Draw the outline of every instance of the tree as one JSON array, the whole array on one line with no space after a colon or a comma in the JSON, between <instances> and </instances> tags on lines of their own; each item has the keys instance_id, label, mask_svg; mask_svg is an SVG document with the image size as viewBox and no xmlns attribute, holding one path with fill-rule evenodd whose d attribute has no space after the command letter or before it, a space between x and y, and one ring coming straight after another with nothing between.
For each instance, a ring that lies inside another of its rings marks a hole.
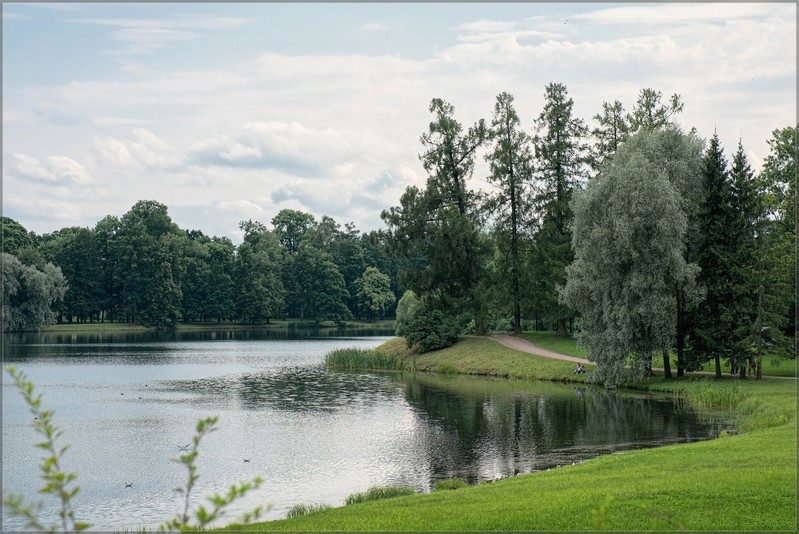
<instances>
[{"instance_id":1,"label":"tree","mask_svg":"<svg viewBox=\"0 0 799 534\"><path fill-rule=\"evenodd\" d=\"M64 297L61 309L69 322L76 318L79 322L91 321L99 317L103 302L103 275L98 244L94 232L88 228L68 227L44 237L40 250L45 259L60 267L69 287Z\"/></svg>"},{"instance_id":2,"label":"tree","mask_svg":"<svg viewBox=\"0 0 799 534\"><path fill-rule=\"evenodd\" d=\"M597 378L612 388L628 379L637 380L647 374L654 354L663 354L665 367L669 369L668 355L674 339L677 302L674 285L691 286L696 274L696 267L687 263L683 256L687 218L681 206L680 194L660 162L632 142L624 145L602 169L598 177L589 183L586 190L575 195L573 242L575 260L567 269L567 282L560 295L562 302L580 311L579 342L588 348L589 358L597 363ZM664 137L655 132L637 134L649 138L640 140L644 144L663 142Z\"/></svg>"},{"instance_id":3,"label":"tree","mask_svg":"<svg viewBox=\"0 0 799 534\"><path fill-rule=\"evenodd\" d=\"M682 111L684 106L679 95L674 93L671 97L668 104L662 104L662 92L649 88L644 88L639 93L637 101L631 113L627 115L627 122L629 126L629 132L634 133L642 129L647 130L651 130L658 129L672 123L672 117Z\"/></svg>"},{"instance_id":4,"label":"tree","mask_svg":"<svg viewBox=\"0 0 799 534\"><path fill-rule=\"evenodd\" d=\"M282 209L271 221L276 235L281 244L285 247L287 254L292 255L298 252L301 240L307 231L311 228L314 223L314 218L312 214L290 209Z\"/></svg>"},{"instance_id":5,"label":"tree","mask_svg":"<svg viewBox=\"0 0 799 534\"><path fill-rule=\"evenodd\" d=\"M780 249L775 258L780 260L774 264L787 290L782 295L786 309L783 332L795 340L796 324L796 288L799 283L799 269L796 269L795 258L797 254L796 224L796 213L799 208L799 200L796 189L796 179L799 166L799 156L797 152L797 126L789 126L773 130L772 137L768 142L771 151L764 161L758 181L767 216L774 224L768 224L770 246Z\"/></svg>"},{"instance_id":6,"label":"tree","mask_svg":"<svg viewBox=\"0 0 799 534\"><path fill-rule=\"evenodd\" d=\"M558 304L556 288L565 284L565 268L572 262L571 233L572 209L570 205L573 191L581 186L585 173L585 164L587 160L587 146L584 141L588 132L582 120L572 116L573 99L569 98L565 85L558 83L550 83L545 88L545 107L536 121L537 133L534 138L537 176L540 186L536 201L542 216L542 222L535 241L535 283L538 305L544 315L555 321L558 336L566 336L566 323L572 316L572 311Z\"/></svg>"},{"instance_id":7,"label":"tree","mask_svg":"<svg viewBox=\"0 0 799 534\"><path fill-rule=\"evenodd\" d=\"M282 273L280 243L275 233L268 231L264 225L250 221L240 223L240 227L245 233L243 242L238 249L236 272L236 306L237 314L243 322L255 323L268 322L272 318L279 316L285 310L285 291L282 279ZM224 263L217 272L224 282ZM224 257L225 252L223 250L218 253Z\"/></svg>"},{"instance_id":8,"label":"tree","mask_svg":"<svg viewBox=\"0 0 799 534\"><path fill-rule=\"evenodd\" d=\"M344 279L335 263L330 258L329 254L316 248L309 244L302 244L292 262L292 270L291 274L292 284L296 290L294 298L301 319L308 317L318 320L326 320L343 321L351 318L352 314L347 306L347 302L350 296L346 288Z\"/></svg>"},{"instance_id":9,"label":"tree","mask_svg":"<svg viewBox=\"0 0 799 534\"><path fill-rule=\"evenodd\" d=\"M42 325L55 323L55 315L53 308L59 304L67 290L67 284L59 268L50 263L46 263L41 270L22 263L14 255L3 253L2 264L3 308L2 312L3 331L38 331Z\"/></svg>"},{"instance_id":10,"label":"tree","mask_svg":"<svg viewBox=\"0 0 799 534\"><path fill-rule=\"evenodd\" d=\"M408 266L400 275L404 284L423 299L428 307L438 309L446 316L454 317L465 311L474 317L477 332L481 334L485 331L484 310L479 287L487 256L487 249L480 239L477 203L474 193L467 187L467 181L473 172L475 153L483 142L486 132L484 121L480 120L465 132L461 124L453 118L454 106L440 99L432 99L429 110L436 117L420 140L425 150L419 157L428 175L426 189L408 187L400 200L400 206L383 212L381 216L387 225L393 254L408 261Z\"/></svg>"},{"instance_id":11,"label":"tree","mask_svg":"<svg viewBox=\"0 0 799 534\"><path fill-rule=\"evenodd\" d=\"M735 208L726 160L719 142L718 136L715 132L704 156L704 192L699 220L700 244L698 251L698 264L701 270L697 281L706 289L706 297L697 311L694 321L694 346L693 357L699 362L714 358L716 378L721 378L721 357L732 358L735 348L735 336L736 300L740 297L734 287L738 284L735 267L736 255L735 245L736 223Z\"/></svg>"},{"instance_id":12,"label":"tree","mask_svg":"<svg viewBox=\"0 0 799 534\"><path fill-rule=\"evenodd\" d=\"M397 306L395 328L396 335L404 337L409 330L411 323L415 317L420 307L420 302L412 290L406 290L400 299Z\"/></svg>"},{"instance_id":13,"label":"tree","mask_svg":"<svg viewBox=\"0 0 799 534\"><path fill-rule=\"evenodd\" d=\"M369 319L381 319L384 315L386 311L395 301L395 297L390 287L390 280L389 276L382 273L375 267L367 267L360 278L355 281L356 295L359 310Z\"/></svg>"},{"instance_id":14,"label":"tree","mask_svg":"<svg viewBox=\"0 0 799 534\"><path fill-rule=\"evenodd\" d=\"M519 118L514 108L512 95L504 92L497 96L491 128L488 135L489 140L493 142L493 149L486 157L492 171L487 180L496 186L496 191L486 200L486 207L494 221L497 239L503 243L499 248L501 256L500 262L509 264L508 277L504 277L506 293L512 305L514 333L521 334L521 301L522 297L521 274L521 242L525 234L524 229L528 227L531 206L528 200L531 196L532 160L529 137L521 128Z\"/></svg>"},{"instance_id":15,"label":"tree","mask_svg":"<svg viewBox=\"0 0 799 534\"><path fill-rule=\"evenodd\" d=\"M115 237L119 267L117 273L120 281L122 305L129 321L158 328L173 328L178 321L182 294L179 282L183 265L183 256L179 239L180 229L170 218L166 206L155 201L139 201L121 218L119 229Z\"/></svg>"},{"instance_id":16,"label":"tree","mask_svg":"<svg viewBox=\"0 0 799 534\"><path fill-rule=\"evenodd\" d=\"M613 103L603 102L603 112L592 117L599 125L590 132L596 141L592 149L591 164L593 171L598 171L601 165L615 153L630 134L630 126L625 115L623 104L616 99Z\"/></svg>"},{"instance_id":17,"label":"tree","mask_svg":"<svg viewBox=\"0 0 799 534\"><path fill-rule=\"evenodd\" d=\"M33 246L33 242L27 230L19 223L13 219L6 217L0 219L2 222L2 252L15 255L22 249Z\"/></svg>"}]
</instances>

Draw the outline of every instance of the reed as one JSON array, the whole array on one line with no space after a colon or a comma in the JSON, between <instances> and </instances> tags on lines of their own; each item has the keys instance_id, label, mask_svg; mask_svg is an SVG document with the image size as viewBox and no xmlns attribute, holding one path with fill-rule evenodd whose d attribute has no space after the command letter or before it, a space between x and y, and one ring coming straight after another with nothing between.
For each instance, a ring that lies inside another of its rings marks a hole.
<instances>
[{"instance_id":1,"label":"reed","mask_svg":"<svg viewBox=\"0 0 799 534\"><path fill-rule=\"evenodd\" d=\"M414 370L416 360L403 358L400 352L384 350L380 347L373 349L348 348L335 350L325 355L325 366L338 369L368 369L391 370Z\"/></svg>"},{"instance_id":2,"label":"reed","mask_svg":"<svg viewBox=\"0 0 799 534\"><path fill-rule=\"evenodd\" d=\"M350 505L382 499L385 499L416 494L415 488L408 486L373 486L366 491L352 494L345 499L345 505Z\"/></svg>"},{"instance_id":3,"label":"reed","mask_svg":"<svg viewBox=\"0 0 799 534\"><path fill-rule=\"evenodd\" d=\"M320 503L307 505L305 504L298 504L291 507L287 513L287 518L291 518L302 517L314 513L327 510L333 508L332 505Z\"/></svg>"}]
</instances>

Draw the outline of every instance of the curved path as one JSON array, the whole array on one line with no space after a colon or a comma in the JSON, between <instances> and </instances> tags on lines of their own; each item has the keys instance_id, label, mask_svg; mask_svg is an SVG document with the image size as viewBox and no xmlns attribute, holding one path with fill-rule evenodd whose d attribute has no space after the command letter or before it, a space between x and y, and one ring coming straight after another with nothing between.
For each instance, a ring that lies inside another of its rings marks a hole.
<instances>
[{"instance_id":1,"label":"curved path","mask_svg":"<svg viewBox=\"0 0 799 534\"><path fill-rule=\"evenodd\" d=\"M524 352L549 358L568 361L577 363L592 364L588 359L572 356L562 354L540 347L521 338L504 334L495 334L488 337L507 347Z\"/></svg>"},{"instance_id":2,"label":"curved path","mask_svg":"<svg viewBox=\"0 0 799 534\"><path fill-rule=\"evenodd\" d=\"M587 359L558 353L538 346L521 338L515 336L504 334L494 334L487 337L507 347L527 353L554 359L586 364L595 365ZM763 375L763 378L770 378L796 380L796 377L792 377ZM715 372L701 371L694 371L690 374L700 374L704 375L715 376ZM663 371L663 368L653 367L653 371Z\"/></svg>"}]
</instances>

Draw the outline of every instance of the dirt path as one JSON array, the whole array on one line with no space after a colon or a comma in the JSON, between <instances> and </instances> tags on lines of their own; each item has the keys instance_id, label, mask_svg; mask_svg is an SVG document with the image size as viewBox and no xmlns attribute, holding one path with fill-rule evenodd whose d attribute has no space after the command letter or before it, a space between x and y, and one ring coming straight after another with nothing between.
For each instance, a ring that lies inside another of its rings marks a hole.
<instances>
[{"instance_id":1,"label":"dirt path","mask_svg":"<svg viewBox=\"0 0 799 534\"><path fill-rule=\"evenodd\" d=\"M562 354L545 349L518 337L502 334L495 334L488 337L503 345L523 352L555 359L579 363L588 364L592 362L584 358L576 357Z\"/></svg>"},{"instance_id":2,"label":"dirt path","mask_svg":"<svg viewBox=\"0 0 799 534\"><path fill-rule=\"evenodd\" d=\"M527 353L554 359L586 364L594 364L587 359L561 354L538 346L521 338L504 334L494 334L487 337L507 347ZM770 378L795 380L795 377L790 377L763 375L763 378ZM711 376L715 376L715 372L699 371L694 371L690 374L698 374ZM654 367L652 371L663 371L664 368Z\"/></svg>"}]
</instances>

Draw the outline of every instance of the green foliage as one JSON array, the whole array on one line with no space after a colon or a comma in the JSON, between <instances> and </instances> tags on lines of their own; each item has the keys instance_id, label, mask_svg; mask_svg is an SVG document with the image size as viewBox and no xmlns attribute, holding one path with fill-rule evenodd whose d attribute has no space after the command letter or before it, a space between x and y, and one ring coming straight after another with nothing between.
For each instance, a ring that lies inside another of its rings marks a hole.
<instances>
[{"instance_id":1,"label":"green foliage","mask_svg":"<svg viewBox=\"0 0 799 534\"><path fill-rule=\"evenodd\" d=\"M348 496L345 500L345 505L352 505L372 501L397 497L411 495L416 493L413 487L405 486L373 486L366 491L353 494Z\"/></svg>"},{"instance_id":2,"label":"green foliage","mask_svg":"<svg viewBox=\"0 0 799 534\"><path fill-rule=\"evenodd\" d=\"M288 511L286 517L289 518L303 517L315 513L331 509L333 508L330 504L313 504L309 505L303 504L298 504L291 507Z\"/></svg>"},{"instance_id":3,"label":"green foliage","mask_svg":"<svg viewBox=\"0 0 799 534\"><path fill-rule=\"evenodd\" d=\"M592 147L591 160L591 165L594 171L598 171L603 162L610 158L626 140L630 133L630 126L625 116L623 104L616 99L613 103L603 102L603 112L594 116L593 118L599 125L590 131L596 141Z\"/></svg>"},{"instance_id":4,"label":"green foliage","mask_svg":"<svg viewBox=\"0 0 799 534\"><path fill-rule=\"evenodd\" d=\"M649 88L644 88L640 92L636 103L631 114L628 114L626 119L630 132L634 133L640 130L656 130L672 123L672 117L678 113L682 112L684 106L678 94L673 94L670 98L668 104L661 104L662 98L662 92Z\"/></svg>"},{"instance_id":5,"label":"green foliage","mask_svg":"<svg viewBox=\"0 0 799 534\"><path fill-rule=\"evenodd\" d=\"M452 478L450 479L442 480L435 482L434 487L434 491L451 490L456 490L462 488L470 486L466 481L460 478Z\"/></svg>"},{"instance_id":6,"label":"green foliage","mask_svg":"<svg viewBox=\"0 0 799 534\"><path fill-rule=\"evenodd\" d=\"M60 529L64 532L80 531L90 527L88 523L76 521L72 504L72 500L80 489L74 483L78 475L62 470L62 459L69 446L59 446L56 441L63 433L53 420L54 411L42 408L41 396L34 393L34 384L28 380L25 374L12 366L5 369L14 380L15 387L19 390L34 419L33 428L44 439L35 446L45 452L39 467L44 485L38 492L54 496L60 503L59 515L61 523L47 526L37 517L42 504L25 505L23 497L9 493L4 496L3 503L10 516L21 517L26 520L26 528L54 532Z\"/></svg>"},{"instance_id":7,"label":"green foliage","mask_svg":"<svg viewBox=\"0 0 799 534\"><path fill-rule=\"evenodd\" d=\"M367 319L381 319L389 307L393 305L395 301L395 297L390 287L390 280L389 276L382 273L375 267L367 267L360 278L356 279L354 283L358 307Z\"/></svg>"},{"instance_id":8,"label":"green foliage","mask_svg":"<svg viewBox=\"0 0 799 534\"><path fill-rule=\"evenodd\" d=\"M433 308L423 303L409 324L405 334L407 346L412 347L423 353L453 345L458 339L459 330L456 320L444 314L441 310Z\"/></svg>"},{"instance_id":9,"label":"green foliage","mask_svg":"<svg viewBox=\"0 0 799 534\"><path fill-rule=\"evenodd\" d=\"M310 214L296 210L288 209L282 209L271 221L276 235L281 243L285 248L288 254L296 254L299 250L300 244L306 232L310 229L314 222L314 217Z\"/></svg>"},{"instance_id":10,"label":"green foliage","mask_svg":"<svg viewBox=\"0 0 799 534\"><path fill-rule=\"evenodd\" d=\"M396 313L396 328L395 332L397 336L405 336L410 324L421 306L420 302L413 291L407 289L398 303Z\"/></svg>"},{"instance_id":11,"label":"green foliage","mask_svg":"<svg viewBox=\"0 0 799 534\"><path fill-rule=\"evenodd\" d=\"M482 294L478 291L488 257L488 248L481 242L478 223L479 209L475 193L467 187L467 181L471 176L477 149L482 145L486 134L485 122L481 120L465 132L462 126L454 117L454 106L438 98L432 100L429 109L435 118L421 138L424 151L419 157L429 176L424 190L409 186L400 199L400 206L382 212L381 216L387 225L392 251L398 257L407 261L407 268L401 272L402 283L422 299L434 298L447 315L457 315L464 311L473 315L479 332L484 331Z\"/></svg>"},{"instance_id":12,"label":"green foliage","mask_svg":"<svg viewBox=\"0 0 799 534\"><path fill-rule=\"evenodd\" d=\"M55 314L53 309L59 306L68 288L60 269L51 263L44 264L41 270L24 264L12 255L3 253L2 267L3 305L2 316L3 322L2 327L4 331L37 331L44 325L55 323Z\"/></svg>"},{"instance_id":13,"label":"green foliage","mask_svg":"<svg viewBox=\"0 0 799 534\"><path fill-rule=\"evenodd\" d=\"M588 149L586 139L589 131L582 120L573 116L573 99L569 98L565 84L551 83L545 87L545 106L536 121L537 132L534 138L536 177L539 182L539 193L534 201L541 212L541 227L535 238L535 247L531 263L533 296L540 314L552 321L556 321L558 335L566 336L566 322L573 317L573 311L559 303L556 288L565 284L565 268L573 261L573 253L570 245L572 232L571 227L573 216L571 201L574 191L580 188L587 173Z\"/></svg>"},{"instance_id":14,"label":"green foliage","mask_svg":"<svg viewBox=\"0 0 799 534\"><path fill-rule=\"evenodd\" d=\"M685 263L682 253L687 221L680 204L680 196L657 160L652 159L631 140L620 149L598 177L590 182L585 192L576 196L573 245L576 260L567 268L568 280L561 296L562 302L580 311L581 329L577 340L588 349L589 358L599 364L594 377L612 388L630 379L639 381L648 373L652 356L670 350L674 337L677 305L674 288L678 285L690 286L697 269ZM662 134L645 130L634 137L650 138L642 142L662 143Z\"/></svg>"},{"instance_id":15,"label":"green foliage","mask_svg":"<svg viewBox=\"0 0 799 534\"><path fill-rule=\"evenodd\" d=\"M0 220L0 225L2 225L2 252L8 254L17 255L22 249L33 247L33 241L27 230L16 220L3 216Z\"/></svg>"},{"instance_id":16,"label":"green foliage","mask_svg":"<svg viewBox=\"0 0 799 534\"><path fill-rule=\"evenodd\" d=\"M521 333L522 267L522 253L533 223L532 218L532 155L530 138L521 127L519 118L513 105L513 96L502 92L497 98L488 137L493 143L492 151L485 156L492 170L487 180L496 186L495 190L485 201L484 208L494 221L498 258L497 263L501 264L503 275L494 286L509 302L513 316L513 328L515 333Z\"/></svg>"}]
</instances>

